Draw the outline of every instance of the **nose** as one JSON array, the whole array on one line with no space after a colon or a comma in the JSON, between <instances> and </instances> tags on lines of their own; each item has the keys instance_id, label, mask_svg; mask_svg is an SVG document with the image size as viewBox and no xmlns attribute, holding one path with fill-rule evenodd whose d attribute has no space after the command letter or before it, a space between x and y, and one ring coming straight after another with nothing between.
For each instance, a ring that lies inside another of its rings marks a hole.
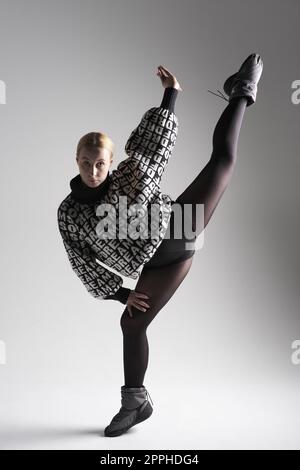
<instances>
[{"instance_id":1,"label":"nose","mask_svg":"<svg viewBox=\"0 0 300 470\"><path fill-rule=\"evenodd\" d=\"M91 177L95 177L97 173L97 168L96 167L92 167L92 171L90 175Z\"/></svg>"}]
</instances>

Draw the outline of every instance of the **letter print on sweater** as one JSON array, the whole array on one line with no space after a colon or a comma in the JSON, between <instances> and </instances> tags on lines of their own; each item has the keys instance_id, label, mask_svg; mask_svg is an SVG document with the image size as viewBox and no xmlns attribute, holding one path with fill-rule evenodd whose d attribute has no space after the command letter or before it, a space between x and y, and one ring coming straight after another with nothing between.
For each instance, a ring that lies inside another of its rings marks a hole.
<instances>
[{"instance_id":1,"label":"letter print on sweater","mask_svg":"<svg viewBox=\"0 0 300 470\"><path fill-rule=\"evenodd\" d=\"M92 296L98 299L102 299L117 292L123 283L122 277L111 271L109 266L124 276L137 279L144 265L154 254L165 236L172 210L171 206L172 200L170 196L162 193L160 187L161 179L175 145L178 132L178 118L171 110L160 107L153 107L144 113L139 124L131 133L125 145L125 151L128 157L120 162L115 170L108 174L108 184L106 192L99 197L99 201L91 203L76 202L71 193L59 204L57 214L59 231L72 268ZM131 205L140 204L150 213L152 203L158 208L158 237L153 237L132 239L131 237L102 239L96 229L101 219L97 214L97 207L102 203L113 204L116 211L116 220L119 218L119 196L126 196L128 209ZM101 261L105 267L95 260Z\"/></svg>"}]
</instances>

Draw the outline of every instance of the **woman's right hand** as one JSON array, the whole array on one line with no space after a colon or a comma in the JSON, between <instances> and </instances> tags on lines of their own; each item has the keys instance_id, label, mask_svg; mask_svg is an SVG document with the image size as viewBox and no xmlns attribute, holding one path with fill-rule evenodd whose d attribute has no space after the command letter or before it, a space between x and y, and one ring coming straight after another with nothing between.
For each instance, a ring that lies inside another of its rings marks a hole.
<instances>
[{"instance_id":1,"label":"woman's right hand","mask_svg":"<svg viewBox=\"0 0 300 470\"><path fill-rule=\"evenodd\" d=\"M150 305L145 301L141 299L150 299L148 298L150 297L145 294L131 290L128 297L126 305L129 313L129 315L132 319L133 315L130 307L134 307L139 309L140 310L145 312L147 308L150 308Z\"/></svg>"},{"instance_id":2,"label":"woman's right hand","mask_svg":"<svg viewBox=\"0 0 300 470\"><path fill-rule=\"evenodd\" d=\"M167 69L164 66L160 65L157 68L157 74L161 80L162 85L164 88L171 87L172 87L178 90L182 91L182 89L176 77Z\"/></svg>"}]
</instances>

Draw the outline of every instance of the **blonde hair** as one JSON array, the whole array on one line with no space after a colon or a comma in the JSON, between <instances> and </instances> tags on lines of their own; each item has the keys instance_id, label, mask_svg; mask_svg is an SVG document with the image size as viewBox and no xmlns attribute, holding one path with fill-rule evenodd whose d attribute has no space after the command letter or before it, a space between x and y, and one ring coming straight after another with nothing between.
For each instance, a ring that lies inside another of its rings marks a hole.
<instances>
[{"instance_id":1,"label":"blonde hair","mask_svg":"<svg viewBox=\"0 0 300 470\"><path fill-rule=\"evenodd\" d=\"M81 137L77 145L76 156L78 157L80 152L82 148L86 148L88 150L92 150L96 148L105 148L109 150L111 159L113 158L114 150L115 147L113 141L109 137L109 136L104 133L96 132L89 132Z\"/></svg>"}]
</instances>

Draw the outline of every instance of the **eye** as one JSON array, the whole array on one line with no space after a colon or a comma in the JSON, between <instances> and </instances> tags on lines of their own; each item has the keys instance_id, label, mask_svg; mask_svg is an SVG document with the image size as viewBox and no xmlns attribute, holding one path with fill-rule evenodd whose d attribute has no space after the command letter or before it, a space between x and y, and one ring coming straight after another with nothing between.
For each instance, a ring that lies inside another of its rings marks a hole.
<instances>
[{"instance_id":1,"label":"eye","mask_svg":"<svg viewBox=\"0 0 300 470\"><path fill-rule=\"evenodd\" d=\"M100 162L96 165L99 166L104 165L104 162Z\"/></svg>"}]
</instances>

